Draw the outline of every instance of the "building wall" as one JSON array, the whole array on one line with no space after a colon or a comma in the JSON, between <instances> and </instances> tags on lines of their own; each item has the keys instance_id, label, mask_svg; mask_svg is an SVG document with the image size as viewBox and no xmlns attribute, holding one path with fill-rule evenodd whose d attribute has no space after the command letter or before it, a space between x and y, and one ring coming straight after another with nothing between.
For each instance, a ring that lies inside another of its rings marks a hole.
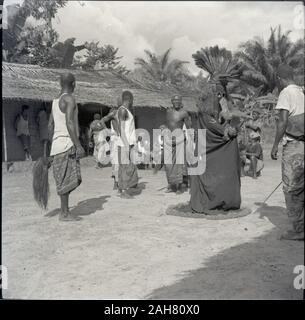
<instances>
[{"instance_id":1,"label":"building wall","mask_svg":"<svg viewBox=\"0 0 305 320\"><path fill-rule=\"evenodd\" d=\"M157 129L161 126L159 125L165 124L166 120L166 110L160 108L142 107L138 107L140 108L135 108L135 120L136 128L140 128L145 129L149 132L150 136L151 144L150 142L151 147L151 151L153 146L152 140L153 142L153 129Z\"/></svg>"},{"instance_id":2,"label":"building wall","mask_svg":"<svg viewBox=\"0 0 305 320\"><path fill-rule=\"evenodd\" d=\"M7 153L8 161L21 161L25 160L25 157L22 145L20 141L17 137L16 132L14 127L14 123L17 115L21 112L21 107L25 104L29 106L29 127L31 138L31 152L33 160L37 159L38 157L42 156L43 152L43 147L40 141L39 136L38 126L35 119L37 115L38 111L42 104L41 102L33 101L28 101L4 100L2 105L3 109L3 113L5 124L6 137L7 149ZM4 149L2 159L4 162ZM50 103L48 103L47 108L50 108Z\"/></svg>"}]
</instances>

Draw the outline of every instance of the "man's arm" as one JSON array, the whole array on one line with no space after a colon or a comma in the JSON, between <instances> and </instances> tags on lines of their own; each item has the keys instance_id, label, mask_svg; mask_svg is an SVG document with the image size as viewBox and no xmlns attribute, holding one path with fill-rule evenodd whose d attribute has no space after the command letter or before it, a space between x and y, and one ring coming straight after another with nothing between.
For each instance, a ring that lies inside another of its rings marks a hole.
<instances>
[{"instance_id":1,"label":"man's arm","mask_svg":"<svg viewBox=\"0 0 305 320\"><path fill-rule=\"evenodd\" d=\"M68 95L67 95L60 100L60 108L62 104L64 104L66 108L65 107L66 122L67 128L71 139L73 143L76 148L77 157L81 157L84 156L84 151L79 140L79 138L77 134L77 129L75 123L75 117L76 105L75 100L72 96Z\"/></svg>"},{"instance_id":2,"label":"man's arm","mask_svg":"<svg viewBox=\"0 0 305 320\"><path fill-rule=\"evenodd\" d=\"M53 113L51 112L48 124L48 136L50 141L52 141L53 136L54 132L54 122Z\"/></svg>"},{"instance_id":3,"label":"man's arm","mask_svg":"<svg viewBox=\"0 0 305 320\"><path fill-rule=\"evenodd\" d=\"M192 126L192 122L190 114L187 112L185 112L184 119L184 123L187 129L190 129Z\"/></svg>"},{"instance_id":4,"label":"man's arm","mask_svg":"<svg viewBox=\"0 0 305 320\"><path fill-rule=\"evenodd\" d=\"M109 112L105 117L103 117L100 121L104 127L106 127L106 123L111 120L114 119L115 111L111 111L113 112Z\"/></svg>"},{"instance_id":5,"label":"man's arm","mask_svg":"<svg viewBox=\"0 0 305 320\"><path fill-rule=\"evenodd\" d=\"M15 119L14 124L15 131L17 131L18 122L20 118L20 114L18 114Z\"/></svg>"},{"instance_id":6,"label":"man's arm","mask_svg":"<svg viewBox=\"0 0 305 320\"><path fill-rule=\"evenodd\" d=\"M93 133L93 132L91 124L90 123L88 135L89 135L89 139L90 141Z\"/></svg>"},{"instance_id":7,"label":"man's arm","mask_svg":"<svg viewBox=\"0 0 305 320\"><path fill-rule=\"evenodd\" d=\"M276 134L273 146L271 153L271 157L273 160L277 160L278 145L285 133L287 126L288 121L289 111L284 109L281 109L279 114L279 118L277 123Z\"/></svg>"}]
</instances>

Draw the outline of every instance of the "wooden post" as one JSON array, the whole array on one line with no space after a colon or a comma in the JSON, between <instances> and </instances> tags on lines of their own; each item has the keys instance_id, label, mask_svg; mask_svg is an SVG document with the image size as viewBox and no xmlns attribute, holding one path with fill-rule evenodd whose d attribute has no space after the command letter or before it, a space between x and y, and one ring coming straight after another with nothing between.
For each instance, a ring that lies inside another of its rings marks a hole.
<instances>
[{"instance_id":1,"label":"wooden post","mask_svg":"<svg viewBox=\"0 0 305 320\"><path fill-rule=\"evenodd\" d=\"M2 110L3 124L3 136L4 152L4 161L6 164L8 160L7 153L7 141L6 132L5 119L4 106L2 106Z\"/></svg>"}]
</instances>

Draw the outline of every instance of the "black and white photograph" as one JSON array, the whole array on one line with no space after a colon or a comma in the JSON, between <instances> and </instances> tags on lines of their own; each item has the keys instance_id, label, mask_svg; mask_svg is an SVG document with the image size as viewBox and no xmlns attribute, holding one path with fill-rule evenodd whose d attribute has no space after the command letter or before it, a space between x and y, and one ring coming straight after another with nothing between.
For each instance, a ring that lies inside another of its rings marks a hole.
<instances>
[{"instance_id":1,"label":"black and white photograph","mask_svg":"<svg viewBox=\"0 0 305 320\"><path fill-rule=\"evenodd\" d=\"M304 246L304 7L303 1L80 1L58 0L3 0L1 7L2 59L2 190L0 286L3 300L140 300L144 301L221 300L303 300L305 287ZM135 317L146 314L203 315L203 309L186 301L182 308L167 304L167 309L143 310L110 305L101 314Z\"/></svg>"}]
</instances>

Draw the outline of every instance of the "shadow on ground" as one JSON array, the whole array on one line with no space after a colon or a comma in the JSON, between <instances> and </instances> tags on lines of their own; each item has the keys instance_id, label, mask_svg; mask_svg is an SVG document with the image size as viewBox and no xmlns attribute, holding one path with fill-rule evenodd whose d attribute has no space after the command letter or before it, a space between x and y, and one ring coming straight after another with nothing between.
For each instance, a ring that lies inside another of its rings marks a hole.
<instances>
[{"instance_id":1,"label":"shadow on ground","mask_svg":"<svg viewBox=\"0 0 305 320\"><path fill-rule=\"evenodd\" d=\"M279 207L271 207L265 206L257 210L261 218L267 217L276 228L250 242L246 243L227 249L208 260L202 268L182 274L182 279L171 285L159 288L152 292L146 299L302 299L302 292L293 288L293 280L295 276L292 269L297 265L302 264L304 260L303 249L304 242L285 241L281 241L281 245L278 245L280 232L290 227L288 219L285 213L285 208Z\"/></svg>"},{"instance_id":2,"label":"shadow on ground","mask_svg":"<svg viewBox=\"0 0 305 320\"><path fill-rule=\"evenodd\" d=\"M133 196L139 195L141 194L143 190L145 190L147 182L142 182L138 183L138 184L136 188L130 188L128 191L129 194Z\"/></svg>"},{"instance_id":3,"label":"shadow on ground","mask_svg":"<svg viewBox=\"0 0 305 320\"><path fill-rule=\"evenodd\" d=\"M84 216L92 214L96 212L96 211L103 210L103 206L107 201L107 199L111 196L108 195L104 196L100 196L102 197L88 199L80 202L73 208L72 207L71 213L78 216ZM44 216L48 217L52 217L60 213L60 209L56 209L51 211Z\"/></svg>"}]
</instances>

